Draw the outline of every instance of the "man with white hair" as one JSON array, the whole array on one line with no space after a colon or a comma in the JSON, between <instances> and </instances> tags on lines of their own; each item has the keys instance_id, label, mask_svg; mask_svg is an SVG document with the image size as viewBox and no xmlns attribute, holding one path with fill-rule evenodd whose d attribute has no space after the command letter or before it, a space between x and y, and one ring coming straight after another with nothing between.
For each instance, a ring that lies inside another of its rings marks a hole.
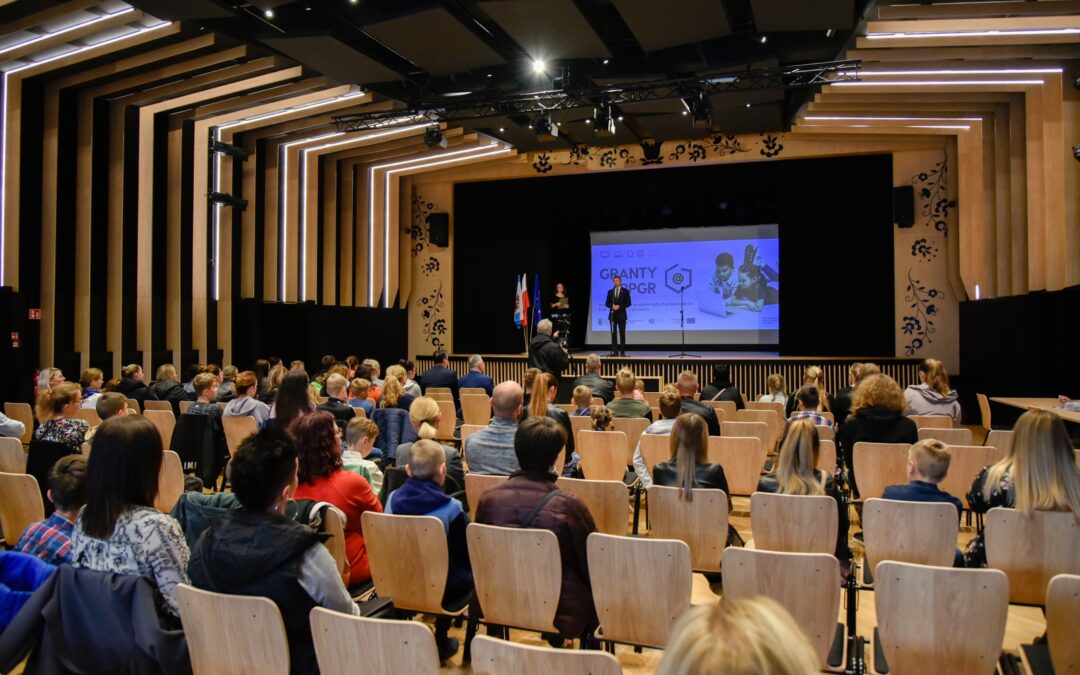
<instances>
[{"instance_id":1,"label":"man with white hair","mask_svg":"<svg viewBox=\"0 0 1080 675\"><path fill-rule=\"evenodd\" d=\"M537 325L537 333L529 343L529 365L545 372L553 374L557 381L562 373L569 365L569 358L564 348L553 339L552 328L552 322L548 319L542 319Z\"/></svg>"},{"instance_id":2,"label":"man with white hair","mask_svg":"<svg viewBox=\"0 0 1080 675\"><path fill-rule=\"evenodd\" d=\"M612 382L602 378L600 374L602 366L601 358L595 354L590 354L585 360L585 374L575 379L573 383L574 387L585 386L590 388L593 396L600 397L605 405L611 402L614 397L614 386Z\"/></svg>"},{"instance_id":3,"label":"man with white hair","mask_svg":"<svg viewBox=\"0 0 1080 675\"><path fill-rule=\"evenodd\" d=\"M478 354L473 354L468 359L469 373L459 379L459 388L482 388L489 397L492 396L494 385L492 378L485 373L485 364L482 357Z\"/></svg>"}]
</instances>

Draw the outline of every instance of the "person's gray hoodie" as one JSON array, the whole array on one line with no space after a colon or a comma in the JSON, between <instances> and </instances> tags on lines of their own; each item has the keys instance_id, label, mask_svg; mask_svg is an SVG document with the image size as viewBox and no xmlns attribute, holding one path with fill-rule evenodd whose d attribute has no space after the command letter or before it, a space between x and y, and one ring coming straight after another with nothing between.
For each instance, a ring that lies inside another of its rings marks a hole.
<instances>
[{"instance_id":1,"label":"person's gray hoodie","mask_svg":"<svg viewBox=\"0 0 1080 675\"><path fill-rule=\"evenodd\" d=\"M251 397L245 396L246 397L236 398L228 402L223 412L223 416L250 416L254 417L259 427L261 428L270 415L270 407L264 403Z\"/></svg>"},{"instance_id":2,"label":"person's gray hoodie","mask_svg":"<svg viewBox=\"0 0 1080 675\"><path fill-rule=\"evenodd\" d=\"M931 389L926 384L910 385L904 392L906 404L905 414L909 416L918 415L935 415L952 417L955 426L961 423L961 410L956 391L952 390L943 395Z\"/></svg>"}]
</instances>

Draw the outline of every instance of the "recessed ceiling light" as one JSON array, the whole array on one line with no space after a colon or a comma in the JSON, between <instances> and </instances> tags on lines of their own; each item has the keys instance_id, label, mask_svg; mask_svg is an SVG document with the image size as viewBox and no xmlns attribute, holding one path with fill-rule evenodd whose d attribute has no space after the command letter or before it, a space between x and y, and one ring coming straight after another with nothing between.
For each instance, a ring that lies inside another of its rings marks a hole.
<instances>
[{"instance_id":1,"label":"recessed ceiling light","mask_svg":"<svg viewBox=\"0 0 1080 675\"><path fill-rule=\"evenodd\" d=\"M535 59L532 63L532 69L534 73L539 74L543 74L546 69L546 62L542 59Z\"/></svg>"},{"instance_id":2,"label":"recessed ceiling light","mask_svg":"<svg viewBox=\"0 0 1080 675\"><path fill-rule=\"evenodd\" d=\"M834 28L830 28L826 30L826 37L829 38L833 37L835 34L835 30Z\"/></svg>"},{"instance_id":3,"label":"recessed ceiling light","mask_svg":"<svg viewBox=\"0 0 1080 675\"><path fill-rule=\"evenodd\" d=\"M485 75L489 78L493 77L493 74L491 73L487 73L487 75Z\"/></svg>"},{"instance_id":4,"label":"recessed ceiling light","mask_svg":"<svg viewBox=\"0 0 1080 675\"><path fill-rule=\"evenodd\" d=\"M764 44L765 43L767 42L767 35L762 35L760 38L760 43Z\"/></svg>"},{"instance_id":5,"label":"recessed ceiling light","mask_svg":"<svg viewBox=\"0 0 1080 675\"><path fill-rule=\"evenodd\" d=\"M586 124L590 125L592 124L592 120L590 119L586 119L585 122Z\"/></svg>"},{"instance_id":6,"label":"recessed ceiling light","mask_svg":"<svg viewBox=\"0 0 1080 675\"><path fill-rule=\"evenodd\" d=\"M505 128L504 127L500 127L499 130L499 132L505 132Z\"/></svg>"},{"instance_id":7,"label":"recessed ceiling light","mask_svg":"<svg viewBox=\"0 0 1080 675\"><path fill-rule=\"evenodd\" d=\"M265 18L269 19L273 19L274 17L274 13L273 9L269 8L268 8L264 10L264 14Z\"/></svg>"},{"instance_id":8,"label":"recessed ceiling light","mask_svg":"<svg viewBox=\"0 0 1080 675\"><path fill-rule=\"evenodd\" d=\"M746 108L750 108L751 107L751 103L746 103L745 106Z\"/></svg>"},{"instance_id":9,"label":"recessed ceiling light","mask_svg":"<svg viewBox=\"0 0 1080 675\"><path fill-rule=\"evenodd\" d=\"M607 65L608 64L610 59L606 59L606 58L602 60L602 64L605 65Z\"/></svg>"},{"instance_id":10,"label":"recessed ceiling light","mask_svg":"<svg viewBox=\"0 0 1080 675\"><path fill-rule=\"evenodd\" d=\"M617 120L621 122L624 119L622 115L618 116Z\"/></svg>"},{"instance_id":11,"label":"recessed ceiling light","mask_svg":"<svg viewBox=\"0 0 1080 675\"><path fill-rule=\"evenodd\" d=\"M685 110L683 110L681 114L684 116L688 115L688 112Z\"/></svg>"}]
</instances>

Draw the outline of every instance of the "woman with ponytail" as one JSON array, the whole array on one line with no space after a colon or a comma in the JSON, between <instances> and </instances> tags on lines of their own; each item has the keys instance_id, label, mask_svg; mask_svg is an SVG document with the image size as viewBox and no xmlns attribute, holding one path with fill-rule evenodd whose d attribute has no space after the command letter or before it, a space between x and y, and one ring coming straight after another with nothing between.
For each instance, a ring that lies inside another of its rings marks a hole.
<instances>
[{"instance_id":1,"label":"woman with ponytail","mask_svg":"<svg viewBox=\"0 0 1080 675\"><path fill-rule=\"evenodd\" d=\"M35 440L60 443L69 446L73 452L79 452L89 429L89 423L75 416L82 405L82 391L80 385L70 382L64 382L39 393L36 405L36 414L41 423L34 435Z\"/></svg>"},{"instance_id":2,"label":"woman with ponytail","mask_svg":"<svg viewBox=\"0 0 1080 675\"><path fill-rule=\"evenodd\" d=\"M546 416L559 423L564 429L567 435L566 456L568 464L575 451L574 436L568 412L553 404L557 393L557 381L554 375L550 373L542 372L535 377L530 394L530 401L528 409L528 415L539 417Z\"/></svg>"},{"instance_id":3,"label":"woman with ponytail","mask_svg":"<svg viewBox=\"0 0 1080 675\"><path fill-rule=\"evenodd\" d=\"M670 436L670 460L656 465L652 468L653 481L656 485L679 487L681 500L692 501L692 489L719 489L728 492L728 486L722 465L707 463L708 432L704 417L691 413L683 413L676 418Z\"/></svg>"},{"instance_id":4,"label":"woman with ponytail","mask_svg":"<svg viewBox=\"0 0 1080 675\"><path fill-rule=\"evenodd\" d=\"M383 408L397 408L405 410L410 410L414 401L413 397L405 393L402 381L396 377L391 377L388 372L387 378L384 382L382 395L379 400L378 407Z\"/></svg>"},{"instance_id":5,"label":"woman with ponytail","mask_svg":"<svg viewBox=\"0 0 1080 675\"><path fill-rule=\"evenodd\" d=\"M908 386L904 393L906 408L905 415L926 415L947 416L952 418L954 425L959 425L961 420L961 409L956 391L951 388L948 376L941 361L927 357L918 367L920 384Z\"/></svg>"},{"instance_id":6,"label":"woman with ponytail","mask_svg":"<svg viewBox=\"0 0 1080 675\"><path fill-rule=\"evenodd\" d=\"M436 437L438 427L442 419L442 414L437 401L429 396L421 396L413 401L409 409L410 420L420 439L432 440ZM443 485L445 494L453 494L464 490L464 469L460 453L454 448L443 445L446 465L446 478ZM402 470L408 464L411 457L412 442L397 445L395 456L395 465ZM388 378L386 382L388 389L383 392L384 398L392 383L401 385L397 378Z\"/></svg>"}]
</instances>

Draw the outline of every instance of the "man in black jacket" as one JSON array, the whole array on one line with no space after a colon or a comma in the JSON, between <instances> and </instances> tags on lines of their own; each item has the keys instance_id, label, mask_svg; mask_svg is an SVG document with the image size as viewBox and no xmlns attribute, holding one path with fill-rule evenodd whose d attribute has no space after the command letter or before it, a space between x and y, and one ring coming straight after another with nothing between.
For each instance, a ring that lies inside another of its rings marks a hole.
<instances>
[{"instance_id":1,"label":"man in black jacket","mask_svg":"<svg viewBox=\"0 0 1080 675\"><path fill-rule=\"evenodd\" d=\"M631 299L629 290L622 287L622 281L620 276L613 276L613 288L608 290L604 306L610 309L609 318L611 330L611 356L626 356L626 327L627 317L626 308L631 307Z\"/></svg>"},{"instance_id":2,"label":"man in black jacket","mask_svg":"<svg viewBox=\"0 0 1080 675\"><path fill-rule=\"evenodd\" d=\"M693 399L693 395L698 392L698 382L697 377L692 371L682 371L679 376L676 385L681 398L681 412L697 414L706 421L709 436L720 436L720 427L715 410L706 404Z\"/></svg>"},{"instance_id":3,"label":"man in black jacket","mask_svg":"<svg viewBox=\"0 0 1080 675\"><path fill-rule=\"evenodd\" d=\"M585 365L586 373L573 381L573 387L585 386L590 388L593 396L601 398L605 404L610 403L614 396L614 387L613 383L601 377L600 373L602 366L601 358L595 354L590 354L586 359Z\"/></svg>"},{"instance_id":4,"label":"man in black jacket","mask_svg":"<svg viewBox=\"0 0 1080 675\"><path fill-rule=\"evenodd\" d=\"M344 376L335 373L326 379L326 392L328 399L325 403L321 403L316 406L318 410L330 412L334 416L336 424L345 432L348 424L356 415L355 410L347 404L346 400L348 381Z\"/></svg>"},{"instance_id":5,"label":"man in black jacket","mask_svg":"<svg viewBox=\"0 0 1080 675\"><path fill-rule=\"evenodd\" d=\"M425 395L430 387L446 387L450 389L456 408L460 406L459 399L459 383L457 374L449 368L449 359L446 351L440 349L433 354L434 366L421 375L418 383Z\"/></svg>"},{"instance_id":6,"label":"man in black jacket","mask_svg":"<svg viewBox=\"0 0 1080 675\"><path fill-rule=\"evenodd\" d=\"M545 372L553 374L557 380L561 377L561 372L569 366L569 358L563 347L553 339L552 334L553 325L549 319L542 319L537 325L537 333L530 342L529 349L529 365Z\"/></svg>"}]
</instances>

